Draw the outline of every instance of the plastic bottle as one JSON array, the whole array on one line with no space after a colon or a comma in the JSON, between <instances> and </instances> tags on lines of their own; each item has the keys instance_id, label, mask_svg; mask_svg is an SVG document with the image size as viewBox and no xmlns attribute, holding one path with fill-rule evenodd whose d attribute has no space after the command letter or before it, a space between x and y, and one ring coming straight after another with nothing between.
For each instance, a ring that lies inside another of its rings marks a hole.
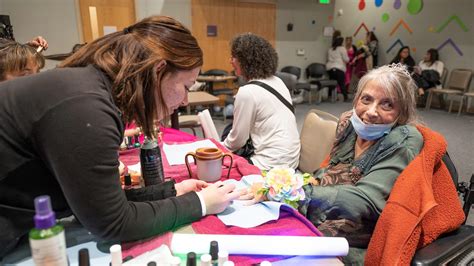
<instances>
[{"instance_id":1,"label":"plastic bottle","mask_svg":"<svg viewBox=\"0 0 474 266\"><path fill-rule=\"evenodd\" d=\"M196 253L194 252L189 252L187 255L186 266L196 266L197 264Z\"/></svg>"},{"instance_id":2,"label":"plastic bottle","mask_svg":"<svg viewBox=\"0 0 474 266\"><path fill-rule=\"evenodd\" d=\"M36 266L49 265L59 266L68 265L68 259L67 261L64 227L56 223L55 214L52 209L49 195L44 195L42 196L36 197L34 201L36 214L34 217L35 228L31 229L29 233L29 239L33 260Z\"/></svg>"},{"instance_id":3,"label":"plastic bottle","mask_svg":"<svg viewBox=\"0 0 474 266\"><path fill-rule=\"evenodd\" d=\"M158 184L164 182L164 175L162 161L161 152L156 140L149 140L146 136L140 150L140 156L141 170L142 176L146 186Z\"/></svg>"},{"instance_id":4,"label":"plastic bottle","mask_svg":"<svg viewBox=\"0 0 474 266\"><path fill-rule=\"evenodd\" d=\"M137 134L135 135L134 136L134 147L136 147L136 148L140 147L139 135Z\"/></svg>"},{"instance_id":5,"label":"plastic bottle","mask_svg":"<svg viewBox=\"0 0 474 266\"><path fill-rule=\"evenodd\" d=\"M209 254L210 254L212 259L211 262L212 265L218 265L218 254L219 250L218 243L217 241L211 241L210 244L210 249Z\"/></svg>"},{"instance_id":6,"label":"plastic bottle","mask_svg":"<svg viewBox=\"0 0 474 266\"><path fill-rule=\"evenodd\" d=\"M87 248L82 248L84 249L80 249L78 255L79 263L78 261L78 266L90 266L90 260L89 253Z\"/></svg>"},{"instance_id":7,"label":"plastic bottle","mask_svg":"<svg viewBox=\"0 0 474 266\"><path fill-rule=\"evenodd\" d=\"M113 266L121 266L122 264L122 252L121 245L117 244L113 244L109 249L111 257L111 261L110 265Z\"/></svg>"},{"instance_id":8,"label":"plastic bottle","mask_svg":"<svg viewBox=\"0 0 474 266\"><path fill-rule=\"evenodd\" d=\"M125 190L129 190L133 189L131 176L129 175L131 174L127 173L124 176L124 185L123 189Z\"/></svg>"}]
</instances>

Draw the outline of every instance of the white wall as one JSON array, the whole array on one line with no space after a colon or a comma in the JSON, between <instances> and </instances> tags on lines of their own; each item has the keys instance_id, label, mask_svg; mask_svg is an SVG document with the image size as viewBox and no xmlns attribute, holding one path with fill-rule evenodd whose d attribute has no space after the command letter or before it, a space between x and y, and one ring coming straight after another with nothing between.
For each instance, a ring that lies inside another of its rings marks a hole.
<instances>
[{"instance_id":1,"label":"white wall","mask_svg":"<svg viewBox=\"0 0 474 266\"><path fill-rule=\"evenodd\" d=\"M192 23L191 12L191 0L135 0L136 16L138 21L139 20L152 15L164 15L172 17L176 19L182 23L191 30Z\"/></svg>"},{"instance_id":2,"label":"white wall","mask_svg":"<svg viewBox=\"0 0 474 266\"><path fill-rule=\"evenodd\" d=\"M80 43L81 38L81 34L78 30L78 27L75 4L75 0L0 0L0 14L9 15L16 41L24 43L39 35L43 36L49 42L49 47L45 54L49 54L66 53L71 51L74 44ZM45 69L54 67L58 62L47 60Z\"/></svg>"},{"instance_id":3,"label":"white wall","mask_svg":"<svg viewBox=\"0 0 474 266\"><path fill-rule=\"evenodd\" d=\"M328 18L333 15L334 9L334 4L324 5L315 0L277 0L276 23L276 47L279 57L279 69L288 65L299 66L302 70L302 74L301 79L304 79L304 70L310 64L316 62L325 63L327 58L327 51L330 46L331 37L324 37L322 33L324 27L332 25L332 21ZM305 56L299 56L296 53L297 49L305 49ZM287 23L293 23L293 31L287 31Z\"/></svg>"}]
</instances>

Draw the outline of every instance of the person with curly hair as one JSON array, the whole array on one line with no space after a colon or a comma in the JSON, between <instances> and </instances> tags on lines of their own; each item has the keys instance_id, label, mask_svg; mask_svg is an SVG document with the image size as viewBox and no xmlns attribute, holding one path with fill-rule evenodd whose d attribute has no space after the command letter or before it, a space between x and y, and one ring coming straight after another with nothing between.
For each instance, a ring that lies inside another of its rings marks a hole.
<instances>
[{"instance_id":1,"label":"person with curly hair","mask_svg":"<svg viewBox=\"0 0 474 266\"><path fill-rule=\"evenodd\" d=\"M267 170L277 166L284 166L296 168L299 160L300 144L295 115L292 111L291 97L288 89L281 79L274 76L278 63L278 56L275 50L267 40L255 34L247 33L235 37L231 42L231 63L237 75L242 77L248 83L240 88L235 98L233 126L223 143L229 150L236 151L240 149L251 139L254 150L247 158L250 162L262 169ZM266 89L267 86L273 88L275 95ZM281 101L277 95L281 96Z\"/></svg>"}]
</instances>

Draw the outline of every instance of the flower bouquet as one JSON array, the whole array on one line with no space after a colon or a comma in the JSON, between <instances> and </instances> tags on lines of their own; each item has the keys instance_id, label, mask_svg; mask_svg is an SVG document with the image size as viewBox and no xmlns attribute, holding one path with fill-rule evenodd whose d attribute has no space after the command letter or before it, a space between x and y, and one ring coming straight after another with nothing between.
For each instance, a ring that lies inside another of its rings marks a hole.
<instances>
[{"instance_id":1,"label":"flower bouquet","mask_svg":"<svg viewBox=\"0 0 474 266\"><path fill-rule=\"evenodd\" d=\"M298 208L298 202L305 199L305 193L303 189L303 186L311 182L312 176L307 173L302 174L300 173L296 173L294 169L288 168L274 168L269 171L265 171L261 174L264 178L264 182L256 184L253 189L256 197L265 197L269 200L276 201L288 204L294 208Z\"/></svg>"}]
</instances>

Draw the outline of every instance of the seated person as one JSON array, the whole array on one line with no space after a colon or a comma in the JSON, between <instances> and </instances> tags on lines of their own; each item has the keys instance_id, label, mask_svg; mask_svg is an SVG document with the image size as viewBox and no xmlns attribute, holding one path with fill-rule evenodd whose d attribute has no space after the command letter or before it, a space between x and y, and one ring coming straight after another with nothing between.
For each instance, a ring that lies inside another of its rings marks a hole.
<instances>
[{"instance_id":1,"label":"seated person","mask_svg":"<svg viewBox=\"0 0 474 266\"><path fill-rule=\"evenodd\" d=\"M440 85L440 78L442 75L444 68L444 63L439 60L439 55L437 50L431 47L427 52L423 60L419 62L418 67L415 67L415 72L419 77L423 79L418 85L417 81L418 88L417 92L419 96L423 96L426 90Z\"/></svg>"},{"instance_id":2,"label":"seated person","mask_svg":"<svg viewBox=\"0 0 474 266\"><path fill-rule=\"evenodd\" d=\"M41 53L37 51L37 47L47 47L47 43L43 38L37 37L26 44L21 44L11 40L4 39L0 39L0 82L3 81L13 79L19 77L38 73L41 68L43 68L45 64L45 60Z\"/></svg>"},{"instance_id":3,"label":"seated person","mask_svg":"<svg viewBox=\"0 0 474 266\"><path fill-rule=\"evenodd\" d=\"M336 130L336 139L330 152L328 165L315 171L316 182L304 186L306 200L300 203L299 209L325 236L346 237L351 248L348 256L344 258L344 262L349 264L361 262L375 226L388 198L394 183L399 175L419 153L423 145L423 137L414 125L416 121L414 94L415 85L410 75L402 65L383 66L373 70L364 75L359 83L352 110L342 114ZM252 195L243 195L242 199L254 197ZM254 201L260 200L258 196Z\"/></svg>"},{"instance_id":4,"label":"seated person","mask_svg":"<svg viewBox=\"0 0 474 266\"><path fill-rule=\"evenodd\" d=\"M402 47L401 47L397 54L392 60L390 63L390 64L394 64L399 63L406 66L406 67L410 73L413 72L415 64L415 62L413 58L411 57L410 53L410 49L408 46L404 46Z\"/></svg>"},{"instance_id":5,"label":"seated person","mask_svg":"<svg viewBox=\"0 0 474 266\"><path fill-rule=\"evenodd\" d=\"M253 154L249 154L247 158L252 163L261 169L270 169L276 166L285 165L292 168L296 168L299 160L300 142L294 113L276 96L259 85L253 84L248 84L241 87L235 97L233 126L223 143L230 151L236 151L243 147L250 138L252 142L254 150ZM274 49L268 41L259 36L250 33L240 35L234 38L231 43L231 63L237 75L243 77L247 82L258 81L271 87L291 105L291 97L288 89L281 79L274 76L278 63L278 55Z\"/></svg>"}]
</instances>

